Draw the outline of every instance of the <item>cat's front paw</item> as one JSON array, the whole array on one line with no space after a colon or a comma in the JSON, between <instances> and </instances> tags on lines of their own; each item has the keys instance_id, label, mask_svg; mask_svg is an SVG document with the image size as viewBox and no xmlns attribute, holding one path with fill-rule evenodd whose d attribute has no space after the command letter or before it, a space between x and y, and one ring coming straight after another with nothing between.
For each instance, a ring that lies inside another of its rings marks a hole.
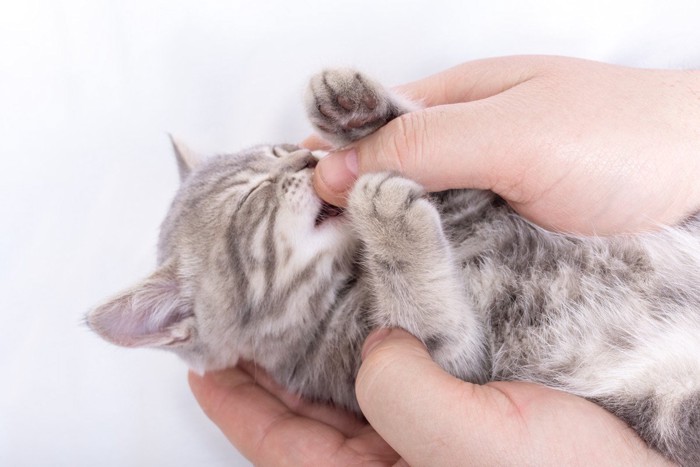
<instances>
[{"instance_id":1,"label":"cat's front paw","mask_svg":"<svg viewBox=\"0 0 700 467\"><path fill-rule=\"evenodd\" d=\"M362 211L362 216L373 216L387 220L403 216L413 203L424 195L425 191L418 183L391 172L373 173L364 175L358 179L352 191L348 202L351 209Z\"/></svg>"},{"instance_id":2,"label":"cat's front paw","mask_svg":"<svg viewBox=\"0 0 700 467\"><path fill-rule=\"evenodd\" d=\"M325 70L311 78L306 95L307 113L312 124L331 142L342 145L359 139L373 132L398 115L398 107L392 104L392 99L387 90L369 78L353 69L342 68Z\"/></svg>"},{"instance_id":3,"label":"cat's front paw","mask_svg":"<svg viewBox=\"0 0 700 467\"><path fill-rule=\"evenodd\" d=\"M425 190L417 183L393 173L374 173L364 175L358 179L350 195L348 202L348 211L353 220L353 224L365 241L384 243L389 239L421 242L422 241L431 242L441 230L439 216L436 209L425 197Z\"/></svg>"}]
</instances>

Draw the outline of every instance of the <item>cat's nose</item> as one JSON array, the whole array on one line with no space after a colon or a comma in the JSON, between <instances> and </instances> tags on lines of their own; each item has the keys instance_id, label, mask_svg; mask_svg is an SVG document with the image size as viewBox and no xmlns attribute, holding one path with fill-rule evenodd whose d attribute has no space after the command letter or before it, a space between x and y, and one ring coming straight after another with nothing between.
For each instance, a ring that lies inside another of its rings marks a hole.
<instances>
[{"instance_id":1,"label":"cat's nose","mask_svg":"<svg viewBox=\"0 0 700 467\"><path fill-rule=\"evenodd\" d=\"M308 168L313 169L318 164L318 160L309 149L301 149L294 152L285 158L285 163L291 172L292 171L297 172Z\"/></svg>"}]
</instances>

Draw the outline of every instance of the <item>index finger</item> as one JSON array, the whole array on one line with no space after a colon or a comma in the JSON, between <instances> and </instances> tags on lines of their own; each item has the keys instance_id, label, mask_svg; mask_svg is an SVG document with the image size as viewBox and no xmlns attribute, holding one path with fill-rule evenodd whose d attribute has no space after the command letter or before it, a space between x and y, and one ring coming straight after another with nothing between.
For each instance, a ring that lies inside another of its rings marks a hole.
<instances>
[{"instance_id":1,"label":"index finger","mask_svg":"<svg viewBox=\"0 0 700 467\"><path fill-rule=\"evenodd\" d=\"M317 135L312 135L305 138L299 145L304 148L312 150L332 150L333 146L329 143Z\"/></svg>"},{"instance_id":2,"label":"index finger","mask_svg":"<svg viewBox=\"0 0 700 467\"><path fill-rule=\"evenodd\" d=\"M512 56L483 59L467 62L420 80L398 86L394 89L408 98L421 103L426 107L440 105L474 101L491 97L529 80L541 72L543 68L555 65L568 59L561 57L529 56Z\"/></svg>"}]
</instances>

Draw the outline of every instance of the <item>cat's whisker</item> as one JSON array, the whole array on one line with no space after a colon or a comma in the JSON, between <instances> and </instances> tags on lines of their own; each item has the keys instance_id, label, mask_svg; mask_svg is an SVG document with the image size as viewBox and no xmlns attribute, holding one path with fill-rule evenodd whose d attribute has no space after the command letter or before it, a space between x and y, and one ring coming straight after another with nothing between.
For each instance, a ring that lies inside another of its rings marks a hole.
<instances>
[{"instance_id":1,"label":"cat's whisker","mask_svg":"<svg viewBox=\"0 0 700 467\"><path fill-rule=\"evenodd\" d=\"M370 330L377 325L407 329L425 344L434 360L450 373L469 382L528 380L590 399L623 419L651 446L683 465L700 465L700 215L654 234L619 237L579 237L553 233L535 226L514 212L504 200L488 191L455 190L427 195L419 184L393 173L365 174L356 181L344 210L321 201L312 188L311 175L317 157L292 145L261 146L204 160L184 154L184 145L176 143L182 184L161 229L157 269L151 276L92 311L84 323L111 342L128 346L156 346L175 352L197 369L225 368L247 360L253 380L267 384L261 370L292 393L360 413L353 385L360 363L360 349ZM354 70L327 70L312 78L305 101L310 120L327 140L341 147L367 135L395 117L416 108Z\"/></svg>"}]
</instances>

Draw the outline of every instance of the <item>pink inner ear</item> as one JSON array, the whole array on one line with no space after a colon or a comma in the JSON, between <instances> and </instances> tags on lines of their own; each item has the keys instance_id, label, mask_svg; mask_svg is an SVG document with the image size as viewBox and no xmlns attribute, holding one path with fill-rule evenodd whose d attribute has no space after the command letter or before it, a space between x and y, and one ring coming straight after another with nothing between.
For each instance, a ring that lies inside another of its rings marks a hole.
<instances>
[{"instance_id":1,"label":"pink inner ear","mask_svg":"<svg viewBox=\"0 0 700 467\"><path fill-rule=\"evenodd\" d=\"M166 271L158 271L143 282L89 313L87 321L90 327L105 339L118 345L130 347L139 346L164 346L186 341L191 335L192 320L186 319L193 316L191 308L185 299L181 296L175 279Z\"/></svg>"}]
</instances>

